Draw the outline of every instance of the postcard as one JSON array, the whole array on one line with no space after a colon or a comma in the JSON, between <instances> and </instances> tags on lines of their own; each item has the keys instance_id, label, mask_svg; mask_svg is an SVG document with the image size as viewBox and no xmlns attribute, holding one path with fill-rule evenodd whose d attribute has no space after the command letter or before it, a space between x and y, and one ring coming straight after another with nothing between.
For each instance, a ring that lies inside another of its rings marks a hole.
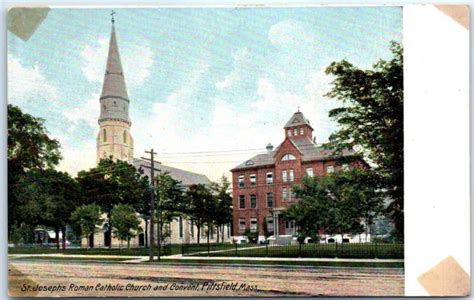
<instances>
[{"instance_id":1,"label":"postcard","mask_svg":"<svg viewBox=\"0 0 474 300\"><path fill-rule=\"evenodd\" d=\"M469 66L469 12L467 6L415 6L372 5L234 6L79 7L11 7L8 12L8 265L9 295L15 297L218 297L465 296L469 294L469 197L468 144L460 144L458 156L445 166L437 160L420 167L432 154L423 145L438 144L446 133L417 123L440 115L440 122L468 130L468 114L455 109L468 104ZM460 173L456 181L435 174L447 175L442 168ZM449 105L438 98L460 99L457 104ZM460 193L451 200L444 192L450 189ZM443 212L450 224L438 224Z\"/></svg>"}]
</instances>

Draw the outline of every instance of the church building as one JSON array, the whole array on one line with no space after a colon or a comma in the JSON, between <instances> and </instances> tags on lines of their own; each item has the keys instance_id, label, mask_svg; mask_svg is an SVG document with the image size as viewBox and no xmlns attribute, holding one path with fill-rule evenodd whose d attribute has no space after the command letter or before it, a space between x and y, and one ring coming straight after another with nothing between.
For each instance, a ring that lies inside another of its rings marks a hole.
<instances>
[{"instance_id":1,"label":"church building","mask_svg":"<svg viewBox=\"0 0 474 300\"><path fill-rule=\"evenodd\" d=\"M290 238L298 234L294 221L284 220L279 217L281 212L298 201L292 190L292 186L301 184L303 177L323 176L343 168L351 168L355 165L349 165L337 163L341 156L337 157L333 155L332 151L324 149L316 143L313 134L313 127L303 113L297 110L284 126L284 141L274 149L272 145L268 143L266 153L259 154L245 161L232 169L233 203L233 235L237 239L241 238L246 230L257 232L260 240L264 239L264 222L269 233L276 239L285 237ZM359 242L367 241L366 237L359 236L355 237L344 236L344 241L349 240ZM340 155L349 156L355 153L351 150L346 150ZM329 242L333 242L342 237L327 237Z\"/></svg>"},{"instance_id":2,"label":"church building","mask_svg":"<svg viewBox=\"0 0 474 300\"><path fill-rule=\"evenodd\" d=\"M125 161L133 165L138 169L150 163L140 159L134 158L134 143L131 131L132 124L129 114L130 99L127 90L125 76L122 66L118 45L114 19L112 17L112 27L103 85L100 100L99 132L96 139L97 147L97 154L96 159L97 163L102 159L110 156L114 159ZM169 236L164 242L170 244L197 243L197 228L192 221L180 217L166 226ZM162 172L167 172L175 179L181 182L182 188L185 189L194 184L211 185L210 180L204 175L155 163L155 174ZM105 221L102 230L89 239L82 239L82 247L118 247L120 242L112 234ZM149 239L149 234L144 234L149 232L144 220L141 221L139 234L129 242L133 247L146 245L145 238ZM223 228L218 241L231 241L230 225ZM210 232L210 242L216 242L218 237L217 229L212 228ZM201 228L201 241L207 240L207 228ZM145 175L150 175L150 168L143 168Z\"/></svg>"}]
</instances>

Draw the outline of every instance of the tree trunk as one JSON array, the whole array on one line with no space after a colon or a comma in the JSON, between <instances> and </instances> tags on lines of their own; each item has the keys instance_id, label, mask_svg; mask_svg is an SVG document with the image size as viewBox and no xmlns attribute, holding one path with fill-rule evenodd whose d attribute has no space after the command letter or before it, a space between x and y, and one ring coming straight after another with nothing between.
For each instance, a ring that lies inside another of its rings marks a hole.
<instances>
[{"instance_id":1,"label":"tree trunk","mask_svg":"<svg viewBox=\"0 0 474 300\"><path fill-rule=\"evenodd\" d=\"M207 244L209 244L210 235L210 231L211 229L208 223L207 230Z\"/></svg>"},{"instance_id":2,"label":"tree trunk","mask_svg":"<svg viewBox=\"0 0 474 300\"><path fill-rule=\"evenodd\" d=\"M59 227L55 227L56 242L57 250L61 249L60 248L60 243L59 234L60 230Z\"/></svg>"},{"instance_id":3,"label":"tree trunk","mask_svg":"<svg viewBox=\"0 0 474 300\"><path fill-rule=\"evenodd\" d=\"M109 249L113 248L112 247L112 225L110 219L111 221L110 211L107 215L108 223L108 229L110 232L110 238Z\"/></svg>"},{"instance_id":4,"label":"tree trunk","mask_svg":"<svg viewBox=\"0 0 474 300\"><path fill-rule=\"evenodd\" d=\"M197 244L200 245L201 228L201 226L199 222L197 224Z\"/></svg>"},{"instance_id":5,"label":"tree trunk","mask_svg":"<svg viewBox=\"0 0 474 300\"><path fill-rule=\"evenodd\" d=\"M61 227L62 239L62 250L64 251L66 248L66 227L64 226Z\"/></svg>"},{"instance_id":6,"label":"tree trunk","mask_svg":"<svg viewBox=\"0 0 474 300\"><path fill-rule=\"evenodd\" d=\"M148 248L148 221L149 220L145 219L145 230L144 234L145 244L145 248Z\"/></svg>"},{"instance_id":7,"label":"tree trunk","mask_svg":"<svg viewBox=\"0 0 474 300\"><path fill-rule=\"evenodd\" d=\"M216 239L216 243L219 243L220 227L221 226L217 226L217 231L216 235L217 233Z\"/></svg>"},{"instance_id":8,"label":"tree trunk","mask_svg":"<svg viewBox=\"0 0 474 300\"><path fill-rule=\"evenodd\" d=\"M130 236L127 236L127 249L130 249Z\"/></svg>"}]
</instances>

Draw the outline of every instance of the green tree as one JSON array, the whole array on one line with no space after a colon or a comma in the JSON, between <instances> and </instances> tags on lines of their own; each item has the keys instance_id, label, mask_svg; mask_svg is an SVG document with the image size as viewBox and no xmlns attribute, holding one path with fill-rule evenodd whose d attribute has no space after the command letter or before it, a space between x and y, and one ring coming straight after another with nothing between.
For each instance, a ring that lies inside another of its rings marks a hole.
<instances>
[{"instance_id":1,"label":"green tree","mask_svg":"<svg viewBox=\"0 0 474 300\"><path fill-rule=\"evenodd\" d=\"M26 215L31 215L31 212L25 214L24 208L32 203L24 203L30 199L22 196L21 190L31 183L25 177L27 172L34 169L42 169L51 168L57 165L61 158L60 149L60 145L58 141L49 137L46 129L44 125L44 120L23 112L19 107L9 104L8 107L8 149L7 153L8 163L8 210L9 238L12 233L13 228L24 227L22 224L32 225ZM34 220L38 217L34 215Z\"/></svg>"},{"instance_id":2,"label":"green tree","mask_svg":"<svg viewBox=\"0 0 474 300\"><path fill-rule=\"evenodd\" d=\"M165 237L164 230L164 225L170 223L176 218L184 215L187 210L187 202L180 181L173 179L168 172L162 172L157 175L155 179L156 181L155 188L156 194L155 198L156 204L155 204L158 232L157 232L159 239L160 247Z\"/></svg>"},{"instance_id":3,"label":"green tree","mask_svg":"<svg viewBox=\"0 0 474 300\"><path fill-rule=\"evenodd\" d=\"M359 169L355 169L350 171L340 171L333 174L322 177L317 177L313 178L305 177L303 181L303 186L294 186L293 188L299 200L296 204L289 207L283 214L283 218L290 220L294 220L296 224L300 229L300 236L310 236L314 240L318 240L319 231L323 229L326 234L341 234L341 238L344 233L361 233L370 226L375 218L379 215L383 208L383 195L377 185L379 183L372 173Z\"/></svg>"},{"instance_id":4,"label":"green tree","mask_svg":"<svg viewBox=\"0 0 474 300\"><path fill-rule=\"evenodd\" d=\"M204 225L207 225L208 229L207 235L209 240L209 230L213 224L212 220L215 215L216 201L209 188L202 184L195 185L191 185L186 192L186 196L189 204L188 207L188 216L193 220L197 227L197 243L200 244L201 231Z\"/></svg>"},{"instance_id":5,"label":"green tree","mask_svg":"<svg viewBox=\"0 0 474 300\"><path fill-rule=\"evenodd\" d=\"M143 170L137 169L132 165L124 161L117 160L115 161L111 158L101 159L98 166L87 171L82 171L78 173L77 179L81 186L84 194L84 204L93 203L99 205L107 215L107 222L106 226L110 229L114 226L110 218L111 211L114 205L121 204L131 204L137 212L147 216L150 212L147 212L150 192L148 177L143 175Z\"/></svg>"},{"instance_id":6,"label":"green tree","mask_svg":"<svg viewBox=\"0 0 474 300\"><path fill-rule=\"evenodd\" d=\"M43 225L54 228L57 239L57 248L60 248L59 232L61 231L63 237L62 242L62 248L66 249L66 227L70 220L71 215L75 208L77 203L81 203L82 193L79 184L67 172L61 172L51 169L42 170L38 169L27 173L26 177L34 183L34 188L38 196L28 200L37 202L40 206L41 211L36 225ZM33 202L29 204L35 205Z\"/></svg>"},{"instance_id":7,"label":"green tree","mask_svg":"<svg viewBox=\"0 0 474 300\"><path fill-rule=\"evenodd\" d=\"M71 226L75 234L79 236L84 238L88 238L98 232L103 222L102 214L100 206L95 204L90 204L88 205L83 205L79 207L72 213L71 218Z\"/></svg>"},{"instance_id":8,"label":"green tree","mask_svg":"<svg viewBox=\"0 0 474 300\"><path fill-rule=\"evenodd\" d=\"M214 214L214 221L217 228L217 242L219 242L219 236L221 236L224 242L224 226L229 225L232 221L232 198L230 192L230 183L226 176L222 176L220 183L213 183L211 187L214 195L215 199L216 210Z\"/></svg>"},{"instance_id":9,"label":"green tree","mask_svg":"<svg viewBox=\"0 0 474 300\"><path fill-rule=\"evenodd\" d=\"M113 225L113 233L115 237L119 239L121 245L123 240L127 240L127 248L130 248L130 239L136 236L138 232L139 228L140 221L137 213L131 205L123 204L117 204L112 209L110 218Z\"/></svg>"},{"instance_id":10,"label":"green tree","mask_svg":"<svg viewBox=\"0 0 474 300\"><path fill-rule=\"evenodd\" d=\"M404 230L404 211L403 198L404 192L403 115L403 49L398 43L392 42L391 47L393 58L389 60L379 60L371 70L362 70L347 61L332 62L325 72L335 77L331 90L326 96L341 102L341 106L330 111L329 115L338 123L340 130L330 136L329 146L339 152L346 148L357 149L358 155L364 157L374 166L373 170L382 184L386 195L392 200L387 209L387 213L395 224L396 234L399 240L403 240Z\"/></svg>"}]
</instances>

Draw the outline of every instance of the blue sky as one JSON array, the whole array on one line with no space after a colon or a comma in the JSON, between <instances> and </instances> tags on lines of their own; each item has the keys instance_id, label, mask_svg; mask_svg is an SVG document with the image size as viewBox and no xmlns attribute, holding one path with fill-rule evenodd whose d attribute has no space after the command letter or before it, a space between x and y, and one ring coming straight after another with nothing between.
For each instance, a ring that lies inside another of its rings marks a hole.
<instances>
[{"instance_id":1,"label":"blue sky","mask_svg":"<svg viewBox=\"0 0 474 300\"><path fill-rule=\"evenodd\" d=\"M323 142L337 127L327 116L328 110L337 104L323 96L330 86L331 79L323 73L330 62L346 59L358 66L368 68L380 58L390 58L389 41L402 41L402 9L398 7L328 7L276 8L117 8L115 17L117 34L131 105L132 132L135 142L135 157L141 157L145 149L153 147L160 153L173 153L246 149L263 149L269 141L276 146L283 140L283 126L298 106L312 123L318 141ZM62 143L64 157L60 168L74 174L81 169L93 167L95 163L95 140L98 130L99 100L111 27L109 9L64 9L53 9L32 37L26 43L9 32L8 39L8 76L9 102L17 105L27 112L44 118L49 132ZM206 174L214 181L234 166L259 151L245 150L237 153L160 155L160 159L167 164Z\"/></svg>"}]
</instances>

